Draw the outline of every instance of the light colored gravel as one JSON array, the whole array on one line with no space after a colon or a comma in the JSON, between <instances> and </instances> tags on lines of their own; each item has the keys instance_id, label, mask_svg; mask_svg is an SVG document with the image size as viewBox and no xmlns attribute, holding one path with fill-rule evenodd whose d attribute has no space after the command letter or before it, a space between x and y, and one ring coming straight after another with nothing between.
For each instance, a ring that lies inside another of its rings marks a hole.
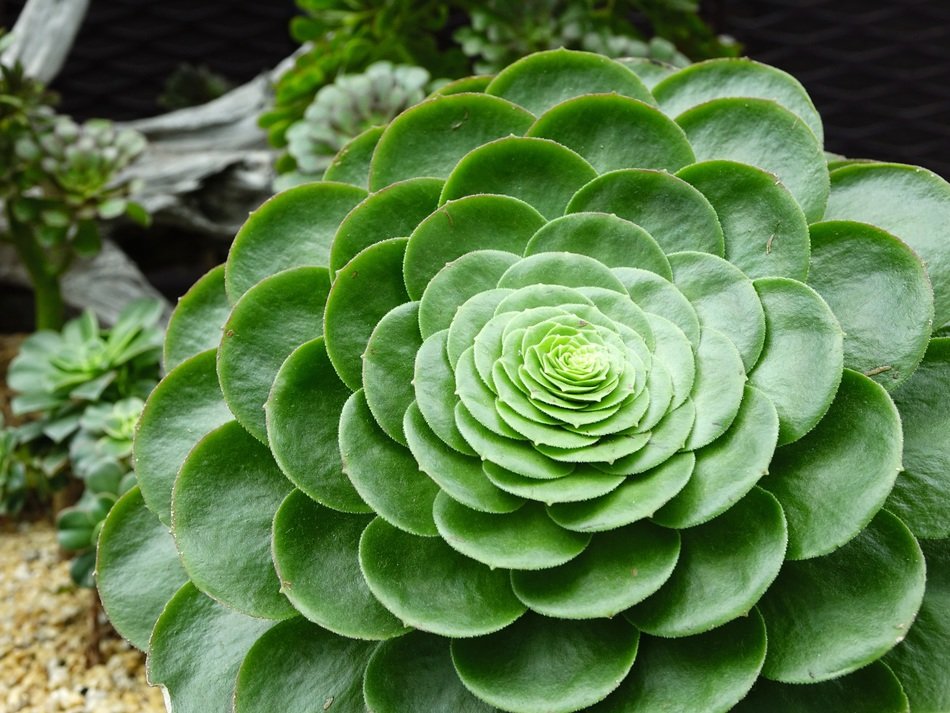
<instances>
[{"instance_id":1,"label":"light colored gravel","mask_svg":"<svg viewBox=\"0 0 950 713\"><path fill-rule=\"evenodd\" d=\"M100 643L104 663L87 668L86 649L90 640L90 612L91 592L73 587L68 572L68 563L59 559L53 528L47 523L24 523L11 530L0 530L0 710L4 713L165 713L160 689L148 687L145 681L144 656L112 633Z\"/></svg>"}]
</instances>

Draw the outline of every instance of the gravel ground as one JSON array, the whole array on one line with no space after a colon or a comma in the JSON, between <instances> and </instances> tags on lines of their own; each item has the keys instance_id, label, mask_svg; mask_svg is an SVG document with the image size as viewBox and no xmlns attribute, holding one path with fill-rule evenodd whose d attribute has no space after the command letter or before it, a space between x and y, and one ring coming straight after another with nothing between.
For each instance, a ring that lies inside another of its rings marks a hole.
<instances>
[{"instance_id":1,"label":"gravel ground","mask_svg":"<svg viewBox=\"0 0 950 713\"><path fill-rule=\"evenodd\" d=\"M53 528L46 522L21 524L9 530L0 530L0 710L4 713L165 713L160 690L146 686L143 655L110 631L101 642L100 649L104 663L87 668L87 648L91 639L91 591L74 588L69 577L67 561L60 561Z\"/></svg>"}]
</instances>

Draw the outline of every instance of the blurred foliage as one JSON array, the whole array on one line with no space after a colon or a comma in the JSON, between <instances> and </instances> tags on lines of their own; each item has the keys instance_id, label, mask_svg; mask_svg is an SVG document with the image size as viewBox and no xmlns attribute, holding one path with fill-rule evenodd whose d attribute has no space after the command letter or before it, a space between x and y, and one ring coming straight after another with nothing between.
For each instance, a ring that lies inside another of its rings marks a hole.
<instances>
[{"instance_id":1,"label":"blurred foliage","mask_svg":"<svg viewBox=\"0 0 950 713\"><path fill-rule=\"evenodd\" d=\"M677 64L714 57L739 55L740 46L728 37L719 36L698 16L699 0L527 0L517 3L498 0L296 0L304 14L293 21L290 28L295 40L310 45L276 84L274 107L262 116L261 123L275 147L287 145L287 130L303 117L319 89L342 74L360 72L374 62L384 60L423 67L435 78L456 78L476 73L490 73L523 55L560 46L591 51L613 56L645 56ZM291 170L294 162L283 159L279 170Z\"/></svg>"},{"instance_id":2,"label":"blurred foliage","mask_svg":"<svg viewBox=\"0 0 950 713\"><path fill-rule=\"evenodd\" d=\"M222 96L233 88L233 83L222 75L215 72L205 65L193 65L187 62L179 64L165 82L162 93L157 100L159 105L170 111L201 105Z\"/></svg>"},{"instance_id":3,"label":"blurred foliage","mask_svg":"<svg viewBox=\"0 0 950 713\"><path fill-rule=\"evenodd\" d=\"M21 426L7 430L6 441L0 441L0 462L6 467L3 453L11 453L9 473L0 469L0 485L8 482L13 506L22 502L28 489L40 482L63 483L68 475L81 480L85 490L76 505L61 512L57 522L61 547L76 553L71 571L78 585L91 586L95 544L101 522L114 501L134 484L131 462L132 436L145 399L158 382L163 331L158 325L163 305L157 300L138 300L125 307L114 327L103 331L91 311L67 323L61 331L41 330L26 339L8 371L8 384L16 394L10 404L15 415L29 419Z\"/></svg>"},{"instance_id":4,"label":"blurred foliage","mask_svg":"<svg viewBox=\"0 0 950 713\"><path fill-rule=\"evenodd\" d=\"M79 124L53 110L55 98L42 84L26 76L21 66L0 66L0 203L3 207L5 225L0 226L0 238L13 244L33 283L36 296L36 320L38 328L58 328L63 324L64 312L59 287L60 278L76 258L95 255L101 247L98 222L125 215L143 225L149 221L143 208L128 199L136 187L120 174L145 148L145 139L136 132L126 129L119 130L106 120L92 120Z\"/></svg>"}]
</instances>

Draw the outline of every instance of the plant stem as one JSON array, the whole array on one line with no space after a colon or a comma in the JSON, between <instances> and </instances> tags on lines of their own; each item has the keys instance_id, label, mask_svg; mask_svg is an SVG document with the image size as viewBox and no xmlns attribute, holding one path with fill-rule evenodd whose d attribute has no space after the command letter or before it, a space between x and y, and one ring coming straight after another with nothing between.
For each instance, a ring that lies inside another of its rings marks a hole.
<instances>
[{"instance_id":1,"label":"plant stem","mask_svg":"<svg viewBox=\"0 0 950 713\"><path fill-rule=\"evenodd\" d=\"M12 240L18 256L29 274L34 289L35 317L35 326L37 330L45 329L60 330L65 320L65 309L61 291L59 275L46 259L31 230L25 225L16 220L8 207L6 212Z\"/></svg>"}]
</instances>

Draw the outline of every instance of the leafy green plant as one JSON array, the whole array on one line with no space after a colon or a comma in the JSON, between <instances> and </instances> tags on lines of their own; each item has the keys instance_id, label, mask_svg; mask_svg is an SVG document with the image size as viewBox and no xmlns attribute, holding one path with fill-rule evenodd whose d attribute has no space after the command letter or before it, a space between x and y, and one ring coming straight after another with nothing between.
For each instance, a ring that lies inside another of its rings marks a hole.
<instances>
[{"instance_id":1,"label":"leafy green plant","mask_svg":"<svg viewBox=\"0 0 950 713\"><path fill-rule=\"evenodd\" d=\"M234 85L227 78L204 65L195 65L185 62L178 65L166 80L162 92L157 101L160 106L171 111L203 104L220 97L232 89Z\"/></svg>"},{"instance_id":2,"label":"leafy green plant","mask_svg":"<svg viewBox=\"0 0 950 713\"><path fill-rule=\"evenodd\" d=\"M180 301L166 337L166 376L147 401L134 444L138 485L117 502L101 531L97 570L101 599L116 628L149 655L149 673L176 711L328 710L391 713L422 711L836 711L936 713L950 706L950 579L949 341L932 333L950 321L950 184L923 168L887 163L826 164L820 118L800 83L781 71L747 60L712 60L644 82L624 64L593 54L559 50L532 55L503 70L480 91L434 96L343 149L322 180L280 193L254 213L236 237L225 265L209 273Z\"/></svg>"},{"instance_id":3,"label":"leafy green plant","mask_svg":"<svg viewBox=\"0 0 950 713\"><path fill-rule=\"evenodd\" d=\"M0 414L0 517L18 517L31 503L40 504L48 500L54 490L61 486L63 480L56 471L48 474L22 444L23 436L21 429L5 425Z\"/></svg>"},{"instance_id":4,"label":"leafy green plant","mask_svg":"<svg viewBox=\"0 0 950 713\"><path fill-rule=\"evenodd\" d=\"M424 68L407 65L395 65L382 61L373 64L360 74L339 76L334 82L320 89L301 120L292 125L287 131L288 153L296 169L280 176L276 185L281 189L309 181L318 180L343 146L358 135L371 128L385 125L400 112L424 99L430 76Z\"/></svg>"},{"instance_id":5,"label":"leafy green plant","mask_svg":"<svg viewBox=\"0 0 950 713\"><path fill-rule=\"evenodd\" d=\"M6 224L0 231L0 240L11 242L31 279L36 297L36 325L38 329L59 329L65 317L59 281L76 257L95 255L101 247L97 221L126 215L144 225L149 217L139 205L128 199L135 185L119 175L145 148L145 138L130 129L116 130L110 121L91 120L79 125L66 116L56 115L51 107L53 99L41 84L25 76L21 66L0 67L0 199L3 205Z\"/></svg>"},{"instance_id":6,"label":"leafy green plant","mask_svg":"<svg viewBox=\"0 0 950 713\"><path fill-rule=\"evenodd\" d=\"M420 66L437 78L454 78L475 72L491 73L530 52L561 47L593 51L613 57L640 56L677 64L718 56L736 56L741 48L729 38L717 36L699 17L696 0L531 0L527 2L445 0L297 0L305 15L295 19L291 27L295 40L314 45L297 59L295 67L281 77L276 87L275 106L262 116L261 125L268 130L271 143L280 149L287 144L287 129L299 121L318 90L342 73L355 73L380 60ZM290 170L293 166L285 157L278 169ZM637 24L649 27L645 33Z\"/></svg>"},{"instance_id":7,"label":"leafy green plant","mask_svg":"<svg viewBox=\"0 0 950 713\"><path fill-rule=\"evenodd\" d=\"M146 398L157 382L163 332L157 324L163 310L160 301L140 300L124 309L114 327L103 331L91 311L67 323L61 332L39 331L26 339L8 371L8 384L17 393L11 404L14 413L29 420L10 433L22 457L15 483L24 482L20 490L25 492L45 484L52 478L61 485L68 475L80 479L85 487L79 503L59 514L57 522L61 547L78 554L70 569L76 583L91 587L97 531L112 502L134 484L130 461L133 430ZM28 464L46 476L27 482Z\"/></svg>"}]
</instances>

